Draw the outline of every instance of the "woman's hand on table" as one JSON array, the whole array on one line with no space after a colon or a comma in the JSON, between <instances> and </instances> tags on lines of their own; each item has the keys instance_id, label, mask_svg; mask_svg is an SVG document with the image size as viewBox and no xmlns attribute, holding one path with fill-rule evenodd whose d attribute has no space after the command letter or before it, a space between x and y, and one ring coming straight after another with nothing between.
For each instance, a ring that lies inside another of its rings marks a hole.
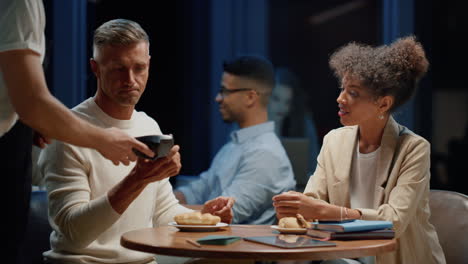
<instances>
[{"instance_id":1,"label":"woman's hand on table","mask_svg":"<svg viewBox=\"0 0 468 264\"><path fill-rule=\"evenodd\" d=\"M227 223L229 224L232 222L233 214L232 208L235 202L235 198L229 197L220 196L218 197L213 199L206 202L205 203L201 211L203 213L210 213L213 215L218 216L221 218L221 222Z\"/></svg>"},{"instance_id":2,"label":"woman's hand on table","mask_svg":"<svg viewBox=\"0 0 468 264\"><path fill-rule=\"evenodd\" d=\"M284 217L296 217L297 214L301 214L305 219L309 221L313 221L316 219L320 219L323 211L329 204L321 200L311 198L307 196L302 193L293 191L289 191L278 195L273 196L273 206L275 207L277 218L280 219Z\"/></svg>"}]
</instances>

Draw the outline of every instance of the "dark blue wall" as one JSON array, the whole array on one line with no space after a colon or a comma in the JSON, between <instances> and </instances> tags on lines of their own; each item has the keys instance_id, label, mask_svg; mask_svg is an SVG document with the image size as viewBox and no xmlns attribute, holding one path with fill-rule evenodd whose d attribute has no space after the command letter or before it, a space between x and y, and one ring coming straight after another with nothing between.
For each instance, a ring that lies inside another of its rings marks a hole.
<instances>
[{"instance_id":1,"label":"dark blue wall","mask_svg":"<svg viewBox=\"0 0 468 264\"><path fill-rule=\"evenodd\" d=\"M434 18L440 26L449 15L443 12L450 11L448 6L420 0L353 1L367 7L333 22L314 28L301 27L303 20L320 11L346 5L351 1L335 0L326 2L268 0L221 0L159 1L155 5L149 1L138 1L134 4L121 0L88 1L84 0L56 1L44 0L48 17L46 33L48 37L47 80L51 89L60 100L70 108L95 93L95 80L89 69L88 60L91 56L92 31L103 22L115 18L128 18L140 23L150 36L152 57L148 87L137 109L144 111L157 120L164 132L174 134L176 141L180 145L183 164L182 173L189 174L199 173L207 168L215 154L228 138L229 132L236 128L221 121L214 98L219 88L222 60L239 54L256 53L268 57L277 65L299 65L293 69L310 80L307 87L320 87L315 92L311 104L317 114L319 137L338 125L336 116L330 114L334 109L328 110L336 95L333 89L335 82L328 69L327 56L338 46L352 40L362 40L374 44L388 43L399 37L415 32L425 47L432 65L429 74L422 82L417 96L399 112L397 119L428 139L431 139L432 75L440 82L449 82L452 87L461 82L461 72L446 79L448 69L439 65L453 63L455 51L449 47L443 48L451 42L432 39L438 36L448 39L458 36L450 28L437 31L428 26ZM445 52L433 52L437 47ZM323 56L317 58L312 51ZM451 31L450 36L441 33ZM315 74L321 78L314 79Z\"/></svg>"}]
</instances>

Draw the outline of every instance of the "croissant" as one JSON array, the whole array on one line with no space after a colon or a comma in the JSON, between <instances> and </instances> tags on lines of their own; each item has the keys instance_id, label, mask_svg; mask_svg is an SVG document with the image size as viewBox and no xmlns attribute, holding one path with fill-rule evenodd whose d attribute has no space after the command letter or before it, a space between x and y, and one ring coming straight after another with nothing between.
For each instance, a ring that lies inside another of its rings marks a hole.
<instances>
[{"instance_id":1,"label":"croissant","mask_svg":"<svg viewBox=\"0 0 468 264\"><path fill-rule=\"evenodd\" d=\"M311 223L306 220L301 214L297 214L296 217L297 217L299 224L300 222L301 227L306 228L310 228L312 227Z\"/></svg>"},{"instance_id":2,"label":"croissant","mask_svg":"<svg viewBox=\"0 0 468 264\"><path fill-rule=\"evenodd\" d=\"M175 216L174 219L177 224L182 225L215 225L221 221L221 219L219 216L215 216L209 213L206 213L202 214L201 212L197 211L196 212L192 212L180 214Z\"/></svg>"}]
</instances>

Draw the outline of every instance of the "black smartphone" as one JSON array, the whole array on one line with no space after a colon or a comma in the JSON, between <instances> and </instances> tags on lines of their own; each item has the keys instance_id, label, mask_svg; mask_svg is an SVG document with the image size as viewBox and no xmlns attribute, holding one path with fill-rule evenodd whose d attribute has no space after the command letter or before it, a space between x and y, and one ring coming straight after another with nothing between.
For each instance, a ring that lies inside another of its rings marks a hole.
<instances>
[{"instance_id":1,"label":"black smartphone","mask_svg":"<svg viewBox=\"0 0 468 264\"><path fill-rule=\"evenodd\" d=\"M165 157L170 151L174 144L174 142L172 134L168 134L170 135L152 135L146 136L136 137L136 139L147 145L155 154L155 156L154 157L150 157L139 151L135 149L133 149L134 153L138 156L147 159L155 160L159 158Z\"/></svg>"}]
</instances>

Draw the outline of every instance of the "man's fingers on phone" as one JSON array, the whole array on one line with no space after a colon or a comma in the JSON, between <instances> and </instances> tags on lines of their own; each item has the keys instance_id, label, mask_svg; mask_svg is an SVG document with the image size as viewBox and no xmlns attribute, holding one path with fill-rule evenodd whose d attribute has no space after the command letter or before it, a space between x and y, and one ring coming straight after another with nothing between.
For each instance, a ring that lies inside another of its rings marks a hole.
<instances>
[{"instance_id":1,"label":"man's fingers on phone","mask_svg":"<svg viewBox=\"0 0 468 264\"><path fill-rule=\"evenodd\" d=\"M179 149L180 149L179 145L174 145L171 149L167 156L165 157L170 158L172 158L177 152L178 154Z\"/></svg>"},{"instance_id":2,"label":"man's fingers on phone","mask_svg":"<svg viewBox=\"0 0 468 264\"><path fill-rule=\"evenodd\" d=\"M148 146L141 142L135 139L134 139L132 143L133 143L133 148L134 148L138 150L146 155L150 157L154 157L155 154L151 149L150 150Z\"/></svg>"},{"instance_id":3,"label":"man's fingers on phone","mask_svg":"<svg viewBox=\"0 0 468 264\"><path fill-rule=\"evenodd\" d=\"M177 175L178 173L178 169L176 169L172 168L169 172L169 177L172 177Z\"/></svg>"},{"instance_id":4,"label":"man's fingers on phone","mask_svg":"<svg viewBox=\"0 0 468 264\"><path fill-rule=\"evenodd\" d=\"M126 166L130 165L131 161L132 161L130 156L124 156L123 158L122 156L120 162ZM136 160L136 157L135 158Z\"/></svg>"},{"instance_id":5,"label":"man's fingers on phone","mask_svg":"<svg viewBox=\"0 0 468 264\"><path fill-rule=\"evenodd\" d=\"M131 153L129 153L128 158L128 160L132 162L137 160L138 158L133 152Z\"/></svg>"}]
</instances>

